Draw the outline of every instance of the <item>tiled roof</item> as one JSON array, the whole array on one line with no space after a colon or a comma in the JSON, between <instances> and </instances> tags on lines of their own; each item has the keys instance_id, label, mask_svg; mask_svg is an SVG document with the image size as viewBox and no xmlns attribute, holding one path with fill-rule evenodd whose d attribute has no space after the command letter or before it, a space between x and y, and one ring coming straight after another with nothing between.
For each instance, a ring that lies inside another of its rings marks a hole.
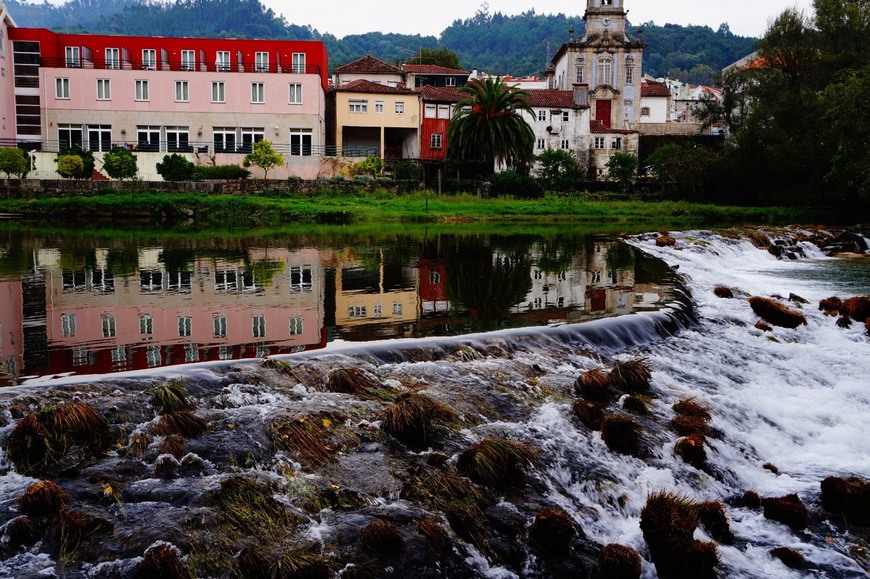
<instances>
[{"instance_id":1,"label":"tiled roof","mask_svg":"<svg viewBox=\"0 0 870 579\"><path fill-rule=\"evenodd\" d=\"M621 129L608 128L598 121L592 120L590 123L590 132L593 134L632 134L637 133L637 131Z\"/></svg>"},{"instance_id":2,"label":"tiled roof","mask_svg":"<svg viewBox=\"0 0 870 579\"><path fill-rule=\"evenodd\" d=\"M568 90L546 89L528 90L529 98L528 104L532 107L549 108L587 108L589 105L576 105L573 100L573 91Z\"/></svg>"},{"instance_id":3,"label":"tiled roof","mask_svg":"<svg viewBox=\"0 0 870 579\"><path fill-rule=\"evenodd\" d=\"M392 74L402 74L402 70L370 55L367 55L357 60L335 68L334 73L369 73Z\"/></svg>"},{"instance_id":4,"label":"tiled roof","mask_svg":"<svg viewBox=\"0 0 870 579\"><path fill-rule=\"evenodd\" d=\"M436 87L428 85L417 89L417 92L420 93L424 101L434 101L455 103L460 101L464 96L458 92L458 88L454 87Z\"/></svg>"},{"instance_id":5,"label":"tiled roof","mask_svg":"<svg viewBox=\"0 0 870 579\"><path fill-rule=\"evenodd\" d=\"M415 92L402 86L394 87L367 80L360 79L349 83L336 88L336 92L350 92L365 93L388 94L413 94Z\"/></svg>"},{"instance_id":6,"label":"tiled roof","mask_svg":"<svg viewBox=\"0 0 870 579\"><path fill-rule=\"evenodd\" d=\"M470 75L469 71L454 69L437 65L425 64L404 64L403 68L405 72L409 72L417 74L430 74L453 75Z\"/></svg>"},{"instance_id":7,"label":"tiled roof","mask_svg":"<svg viewBox=\"0 0 870 579\"><path fill-rule=\"evenodd\" d=\"M641 96L646 97L666 97L670 96L670 89L663 83L647 80L641 83Z\"/></svg>"}]
</instances>

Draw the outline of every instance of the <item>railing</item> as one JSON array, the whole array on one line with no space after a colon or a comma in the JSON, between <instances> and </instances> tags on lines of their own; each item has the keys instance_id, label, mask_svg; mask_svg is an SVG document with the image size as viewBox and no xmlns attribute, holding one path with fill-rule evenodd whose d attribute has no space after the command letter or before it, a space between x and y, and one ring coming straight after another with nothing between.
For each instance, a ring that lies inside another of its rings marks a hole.
<instances>
[{"instance_id":1,"label":"railing","mask_svg":"<svg viewBox=\"0 0 870 579\"><path fill-rule=\"evenodd\" d=\"M304 74L320 74L322 68L317 64L305 65L281 65L277 63L261 64L254 62L231 63L203 62L193 62L177 60L161 60L153 61L93 58L89 59L69 60L65 58L41 58L41 66L51 68L60 68L114 70L178 71L204 72L241 73Z\"/></svg>"},{"instance_id":2,"label":"railing","mask_svg":"<svg viewBox=\"0 0 870 579\"><path fill-rule=\"evenodd\" d=\"M179 153L244 155L251 152L252 146L247 143L236 143L230 146L221 146L209 141L193 141L183 142L162 140L158 142L113 141L109 143L74 143L74 146L94 152L105 152L114 148L123 148L135 153L162 153L166 154ZM366 157L379 155L379 147L365 146L351 146L337 147L333 145L317 145L280 143L272 142L272 149L289 159L295 157ZM56 153L62 148L66 148L68 143L55 140L30 140L0 139L0 147L16 147L29 151Z\"/></svg>"}]
</instances>

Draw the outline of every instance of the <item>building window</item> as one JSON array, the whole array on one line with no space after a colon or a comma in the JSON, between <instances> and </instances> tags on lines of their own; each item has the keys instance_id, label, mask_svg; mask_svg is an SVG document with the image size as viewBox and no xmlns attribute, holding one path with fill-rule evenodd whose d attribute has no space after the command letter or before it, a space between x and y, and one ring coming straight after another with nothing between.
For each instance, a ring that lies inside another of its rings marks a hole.
<instances>
[{"instance_id":1,"label":"building window","mask_svg":"<svg viewBox=\"0 0 870 579\"><path fill-rule=\"evenodd\" d=\"M147 70L152 70L156 69L156 49L142 49L142 69Z\"/></svg>"},{"instance_id":2,"label":"building window","mask_svg":"<svg viewBox=\"0 0 870 579\"><path fill-rule=\"evenodd\" d=\"M647 117L651 115L650 107L642 107L641 110L641 116L645 116Z\"/></svg>"},{"instance_id":3,"label":"building window","mask_svg":"<svg viewBox=\"0 0 870 579\"><path fill-rule=\"evenodd\" d=\"M178 337L188 337L192 335L192 318L188 316L180 316L177 318L178 326Z\"/></svg>"},{"instance_id":4,"label":"building window","mask_svg":"<svg viewBox=\"0 0 870 579\"><path fill-rule=\"evenodd\" d=\"M384 101L380 100L376 100L375 103L375 113L382 114L384 111Z\"/></svg>"},{"instance_id":5,"label":"building window","mask_svg":"<svg viewBox=\"0 0 870 579\"><path fill-rule=\"evenodd\" d=\"M266 321L264 315L253 315L252 318L252 334L254 338L266 338Z\"/></svg>"},{"instance_id":6,"label":"building window","mask_svg":"<svg viewBox=\"0 0 870 579\"><path fill-rule=\"evenodd\" d=\"M211 83L211 98L212 102L217 103L224 103L226 99L225 98L225 83L222 81L216 81Z\"/></svg>"},{"instance_id":7,"label":"building window","mask_svg":"<svg viewBox=\"0 0 870 579\"><path fill-rule=\"evenodd\" d=\"M441 285L441 276L440 272L433 270L429 272L429 281L430 285Z\"/></svg>"},{"instance_id":8,"label":"building window","mask_svg":"<svg viewBox=\"0 0 870 579\"><path fill-rule=\"evenodd\" d=\"M269 56L268 52L255 52L255 68L256 72L269 72Z\"/></svg>"},{"instance_id":9,"label":"building window","mask_svg":"<svg viewBox=\"0 0 870 579\"><path fill-rule=\"evenodd\" d=\"M215 152L235 152L236 142L236 128L232 127L214 127L213 132L213 140Z\"/></svg>"},{"instance_id":10,"label":"building window","mask_svg":"<svg viewBox=\"0 0 870 579\"><path fill-rule=\"evenodd\" d=\"M629 85L634 83L634 66L627 65L625 69L625 84L629 84Z\"/></svg>"},{"instance_id":11,"label":"building window","mask_svg":"<svg viewBox=\"0 0 870 579\"><path fill-rule=\"evenodd\" d=\"M256 82L251 84L251 102L257 104L261 104L265 102L265 94L264 83Z\"/></svg>"},{"instance_id":12,"label":"building window","mask_svg":"<svg viewBox=\"0 0 870 579\"><path fill-rule=\"evenodd\" d=\"M219 360L233 360L233 346L220 346L219 349Z\"/></svg>"},{"instance_id":13,"label":"building window","mask_svg":"<svg viewBox=\"0 0 870 579\"><path fill-rule=\"evenodd\" d=\"M148 367L151 368L157 367L162 364L162 360L161 349L159 345L154 345L152 346L148 346L146 350L146 358Z\"/></svg>"},{"instance_id":14,"label":"building window","mask_svg":"<svg viewBox=\"0 0 870 579\"><path fill-rule=\"evenodd\" d=\"M306 57L305 53L292 53L292 69L293 73L300 74L306 74Z\"/></svg>"},{"instance_id":15,"label":"building window","mask_svg":"<svg viewBox=\"0 0 870 579\"><path fill-rule=\"evenodd\" d=\"M441 149L442 147L443 138L441 133L432 133L430 140L430 147L433 149Z\"/></svg>"},{"instance_id":16,"label":"building window","mask_svg":"<svg viewBox=\"0 0 870 579\"><path fill-rule=\"evenodd\" d=\"M447 87L455 87L457 83L456 78L452 77L448 77L446 80L446 83L445 83Z\"/></svg>"},{"instance_id":17,"label":"building window","mask_svg":"<svg viewBox=\"0 0 870 579\"><path fill-rule=\"evenodd\" d=\"M537 114L538 118L538 121L543 122L547 121L547 112L544 110L539 110Z\"/></svg>"},{"instance_id":18,"label":"building window","mask_svg":"<svg viewBox=\"0 0 870 579\"><path fill-rule=\"evenodd\" d=\"M101 319L101 325L102 337L107 338L116 336L116 321L114 316L110 315L103 315Z\"/></svg>"},{"instance_id":19,"label":"building window","mask_svg":"<svg viewBox=\"0 0 870 579\"><path fill-rule=\"evenodd\" d=\"M542 150L546 148L546 143L545 139L541 138L539 138L538 140L537 138L536 148L540 150Z\"/></svg>"},{"instance_id":20,"label":"building window","mask_svg":"<svg viewBox=\"0 0 870 579\"><path fill-rule=\"evenodd\" d=\"M105 69L119 69L120 67L119 48L105 48Z\"/></svg>"},{"instance_id":21,"label":"building window","mask_svg":"<svg viewBox=\"0 0 870 579\"><path fill-rule=\"evenodd\" d=\"M598 61L598 72L597 85L612 85L612 79L613 61L609 58L603 58Z\"/></svg>"},{"instance_id":22,"label":"building window","mask_svg":"<svg viewBox=\"0 0 870 579\"><path fill-rule=\"evenodd\" d=\"M56 99L70 99L70 82L69 78L56 78Z\"/></svg>"},{"instance_id":23,"label":"building window","mask_svg":"<svg viewBox=\"0 0 870 579\"><path fill-rule=\"evenodd\" d=\"M397 316L401 316L402 314L403 308L401 303L399 302L394 302L393 305L393 314Z\"/></svg>"},{"instance_id":24,"label":"building window","mask_svg":"<svg viewBox=\"0 0 870 579\"><path fill-rule=\"evenodd\" d=\"M175 81L175 102L189 102L189 81Z\"/></svg>"},{"instance_id":25,"label":"building window","mask_svg":"<svg viewBox=\"0 0 870 579\"><path fill-rule=\"evenodd\" d=\"M605 138L603 137L595 137L594 144L594 148L597 149L605 149Z\"/></svg>"},{"instance_id":26,"label":"building window","mask_svg":"<svg viewBox=\"0 0 870 579\"><path fill-rule=\"evenodd\" d=\"M189 144L189 127L179 126L173 126L169 127L166 127L166 132L167 150L170 152L189 152L192 150Z\"/></svg>"},{"instance_id":27,"label":"building window","mask_svg":"<svg viewBox=\"0 0 870 579\"><path fill-rule=\"evenodd\" d=\"M298 83L289 83L289 104L303 104L303 88L302 84Z\"/></svg>"},{"instance_id":28,"label":"building window","mask_svg":"<svg viewBox=\"0 0 870 579\"><path fill-rule=\"evenodd\" d=\"M217 315L213 317L213 338L227 338L227 320L226 316L221 315Z\"/></svg>"},{"instance_id":29,"label":"building window","mask_svg":"<svg viewBox=\"0 0 870 579\"><path fill-rule=\"evenodd\" d=\"M140 335L153 335L153 316L149 314L144 314L139 316L139 331Z\"/></svg>"},{"instance_id":30,"label":"building window","mask_svg":"<svg viewBox=\"0 0 870 579\"><path fill-rule=\"evenodd\" d=\"M65 59L66 67L71 68L81 68L80 48L75 46L69 46L65 48Z\"/></svg>"},{"instance_id":31,"label":"building window","mask_svg":"<svg viewBox=\"0 0 870 579\"><path fill-rule=\"evenodd\" d=\"M230 60L230 51L217 51L216 54L216 61L215 59L216 70L220 72L229 72L231 67Z\"/></svg>"},{"instance_id":32,"label":"building window","mask_svg":"<svg viewBox=\"0 0 870 579\"><path fill-rule=\"evenodd\" d=\"M367 309L366 306L348 306L348 317L366 317L367 313Z\"/></svg>"},{"instance_id":33,"label":"building window","mask_svg":"<svg viewBox=\"0 0 870 579\"><path fill-rule=\"evenodd\" d=\"M561 148L564 150L568 150L570 147L570 140L568 139L562 139L561 142Z\"/></svg>"},{"instance_id":34,"label":"building window","mask_svg":"<svg viewBox=\"0 0 870 579\"><path fill-rule=\"evenodd\" d=\"M198 349L196 344L185 344L184 348L185 350L185 362L190 363L199 361L199 354Z\"/></svg>"},{"instance_id":35,"label":"building window","mask_svg":"<svg viewBox=\"0 0 870 579\"><path fill-rule=\"evenodd\" d=\"M439 104L438 107L438 119L444 119L449 120L451 117L450 105L444 104Z\"/></svg>"},{"instance_id":36,"label":"building window","mask_svg":"<svg viewBox=\"0 0 870 579\"><path fill-rule=\"evenodd\" d=\"M300 266L290 266L290 293L311 292L313 287L312 267L308 265L304 265Z\"/></svg>"},{"instance_id":37,"label":"building window","mask_svg":"<svg viewBox=\"0 0 870 579\"><path fill-rule=\"evenodd\" d=\"M76 319L76 314L65 314L61 316L61 323L62 337L75 337L77 328Z\"/></svg>"},{"instance_id":38,"label":"building window","mask_svg":"<svg viewBox=\"0 0 870 579\"><path fill-rule=\"evenodd\" d=\"M103 151L103 152L111 150L111 142L112 138L111 129L111 125L88 125L88 147L90 151Z\"/></svg>"},{"instance_id":39,"label":"building window","mask_svg":"<svg viewBox=\"0 0 870 579\"><path fill-rule=\"evenodd\" d=\"M561 118L562 122L569 122L570 120L570 111L562 111L562 113Z\"/></svg>"},{"instance_id":40,"label":"building window","mask_svg":"<svg viewBox=\"0 0 870 579\"><path fill-rule=\"evenodd\" d=\"M576 83L581 84L585 83L585 67L578 65L575 72L576 78Z\"/></svg>"},{"instance_id":41,"label":"building window","mask_svg":"<svg viewBox=\"0 0 870 579\"><path fill-rule=\"evenodd\" d=\"M353 99L349 101L349 113L367 113L368 109L368 101L363 99Z\"/></svg>"},{"instance_id":42,"label":"building window","mask_svg":"<svg viewBox=\"0 0 870 579\"><path fill-rule=\"evenodd\" d=\"M193 71L195 68L195 50L181 50L181 69L187 71Z\"/></svg>"},{"instance_id":43,"label":"building window","mask_svg":"<svg viewBox=\"0 0 870 579\"><path fill-rule=\"evenodd\" d=\"M160 138L161 130L159 126L137 126L137 149L146 152L156 152L160 150Z\"/></svg>"},{"instance_id":44,"label":"building window","mask_svg":"<svg viewBox=\"0 0 870 579\"><path fill-rule=\"evenodd\" d=\"M402 101L397 101L395 104L395 113L398 114L404 114L404 102Z\"/></svg>"},{"instance_id":45,"label":"building window","mask_svg":"<svg viewBox=\"0 0 870 579\"><path fill-rule=\"evenodd\" d=\"M289 335L301 335L303 332L303 320L302 316L294 316L289 318Z\"/></svg>"},{"instance_id":46,"label":"building window","mask_svg":"<svg viewBox=\"0 0 870 579\"><path fill-rule=\"evenodd\" d=\"M253 143L262 141L265 137L265 130L261 127L242 127L241 132L242 150L247 153L251 152Z\"/></svg>"},{"instance_id":47,"label":"building window","mask_svg":"<svg viewBox=\"0 0 870 579\"><path fill-rule=\"evenodd\" d=\"M58 124L58 132L59 148L81 148L83 143L83 131L81 125Z\"/></svg>"},{"instance_id":48,"label":"building window","mask_svg":"<svg viewBox=\"0 0 870 579\"><path fill-rule=\"evenodd\" d=\"M424 109L424 117L427 118L433 118L431 119L437 118L437 104L425 104Z\"/></svg>"},{"instance_id":49,"label":"building window","mask_svg":"<svg viewBox=\"0 0 870 579\"><path fill-rule=\"evenodd\" d=\"M616 137L612 139L611 148L617 150L621 150L622 139L617 137Z\"/></svg>"},{"instance_id":50,"label":"building window","mask_svg":"<svg viewBox=\"0 0 870 579\"><path fill-rule=\"evenodd\" d=\"M312 131L309 129L296 129L290 128L290 152L291 156L311 156L312 152Z\"/></svg>"},{"instance_id":51,"label":"building window","mask_svg":"<svg viewBox=\"0 0 870 579\"><path fill-rule=\"evenodd\" d=\"M97 79L97 100L111 100L110 79Z\"/></svg>"},{"instance_id":52,"label":"building window","mask_svg":"<svg viewBox=\"0 0 870 579\"><path fill-rule=\"evenodd\" d=\"M149 101L149 80L135 80L135 101Z\"/></svg>"}]
</instances>

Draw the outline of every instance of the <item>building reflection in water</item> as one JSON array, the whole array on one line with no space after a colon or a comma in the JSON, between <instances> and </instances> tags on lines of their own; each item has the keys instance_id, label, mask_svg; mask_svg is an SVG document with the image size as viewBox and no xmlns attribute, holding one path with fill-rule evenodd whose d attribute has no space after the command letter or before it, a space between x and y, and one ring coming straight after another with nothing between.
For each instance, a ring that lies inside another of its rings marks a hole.
<instances>
[{"instance_id":1,"label":"building reflection in water","mask_svg":"<svg viewBox=\"0 0 870 579\"><path fill-rule=\"evenodd\" d=\"M671 297L672 286L648 260L618 241L592 238L571 239L563 243L535 241L494 246L478 238L438 236L430 240L405 239L402 253L392 248L250 248L228 252L165 249L151 246L127 251L126 261L111 250L97 249L79 253L43 246L34 248L26 270L0 281L0 384L9 385L31 376L66 374L99 374L195 362L260 357L321 348L334 339L353 341L457 334L514 326L575 322L657 308Z\"/></svg>"}]
</instances>

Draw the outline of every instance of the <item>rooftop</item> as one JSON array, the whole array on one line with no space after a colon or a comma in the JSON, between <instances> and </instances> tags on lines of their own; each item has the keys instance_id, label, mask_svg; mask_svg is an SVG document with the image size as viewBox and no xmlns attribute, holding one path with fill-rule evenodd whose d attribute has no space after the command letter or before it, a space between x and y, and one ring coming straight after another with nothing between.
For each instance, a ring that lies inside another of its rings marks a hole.
<instances>
[{"instance_id":1,"label":"rooftop","mask_svg":"<svg viewBox=\"0 0 870 579\"><path fill-rule=\"evenodd\" d=\"M400 75L404 72L402 70L370 55L367 55L357 60L335 68L333 73L367 73L390 74L396 74Z\"/></svg>"}]
</instances>

